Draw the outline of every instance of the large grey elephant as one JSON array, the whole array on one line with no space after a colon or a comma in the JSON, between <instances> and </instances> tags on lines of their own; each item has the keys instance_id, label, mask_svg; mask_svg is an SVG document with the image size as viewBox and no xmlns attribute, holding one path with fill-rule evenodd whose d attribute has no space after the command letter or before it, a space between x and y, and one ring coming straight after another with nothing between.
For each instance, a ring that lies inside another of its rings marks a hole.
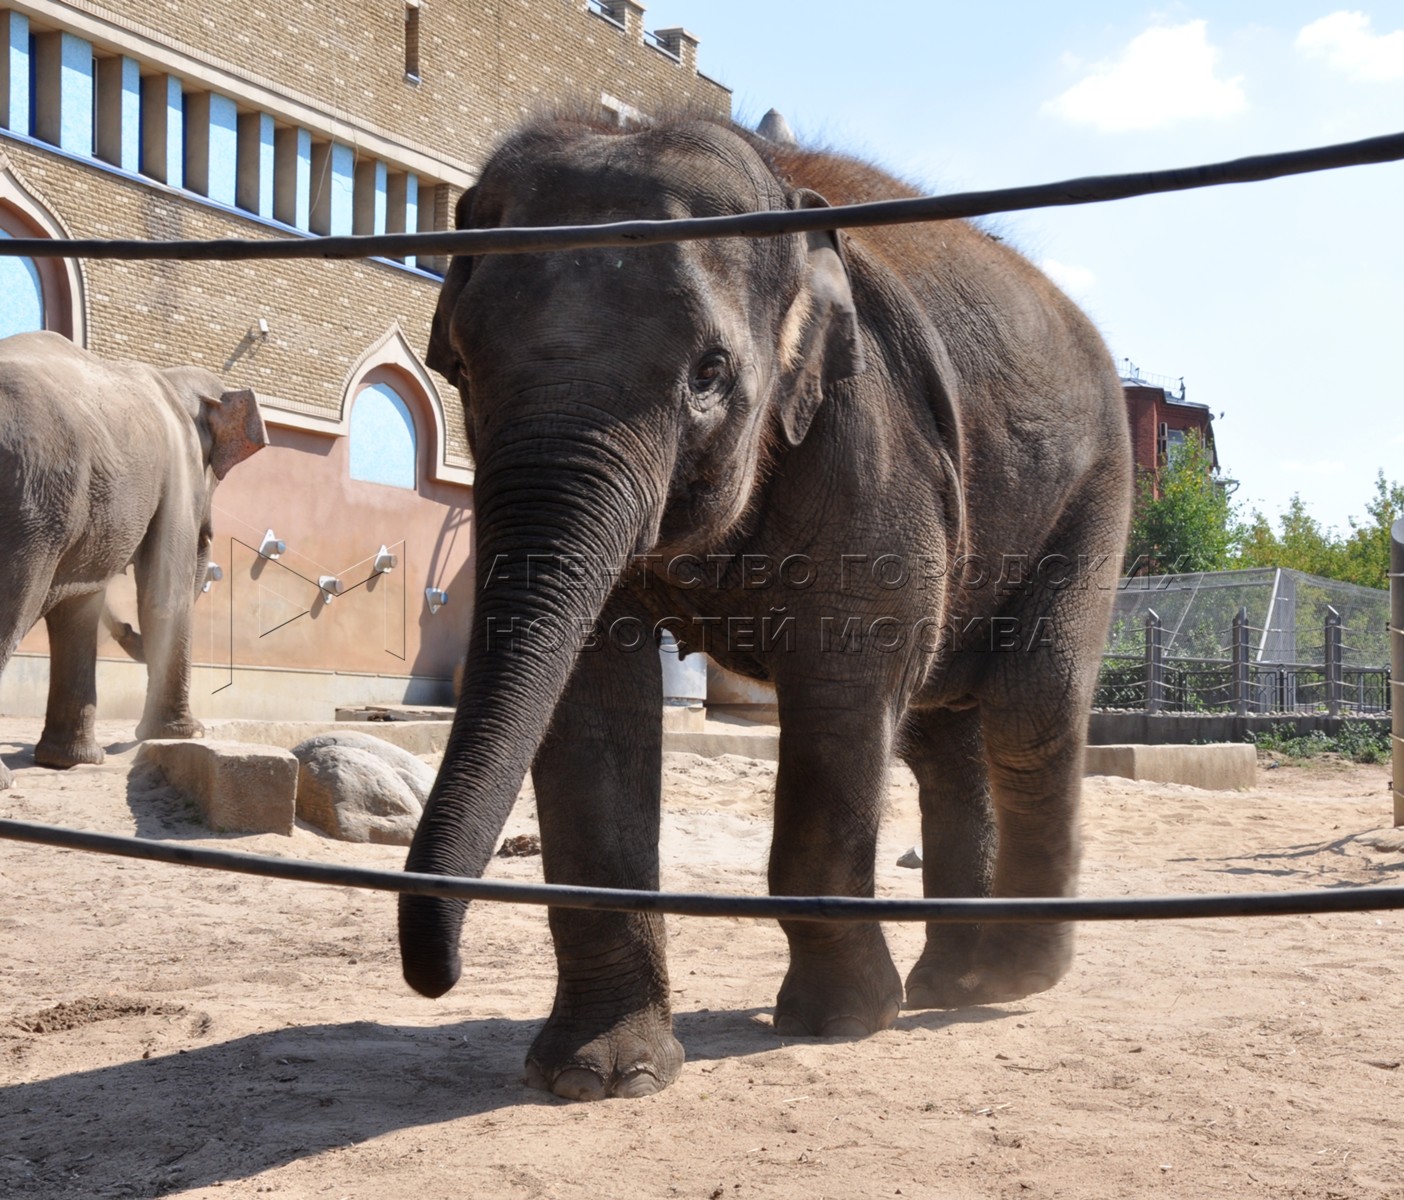
<instances>
[{"instance_id":1,"label":"large grey elephant","mask_svg":"<svg viewBox=\"0 0 1404 1200\"><path fill-rule=\"evenodd\" d=\"M467 664L451 740L407 863L411 871L476 875L483 870L526 770L533 771L548 881L657 889L661 751L658 628L748 677L774 681L781 729L769 882L774 894L872 894L879 818L892 756L908 762L919 781L927 896L1068 896L1076 888L1081 768L1087 716L1129 514L1131 466L1122 389L1102 341L1084 316L1022 257L975 226L951 224L454 260L443 284L428 360L460 389L476 466L478 585ZM629 131L552 118L518 131L496 152L457 209L459 227L538 226L819 207L913 193L863 163L768 143L726 125L685 119ZM672 1032L661 918L552 909L558 980L554 1009L528 1055L528 1082L575 1099L648 1094L675 1079L684 1055ZM892 1026L905 993L878 925L786 921L790 962L776 1001L774 1025L780 1035L863 1035ZM904 988L908 1007L953 1007L1013 1000L1052 986L1070 966L1073 931L1064 924L933 925ZM460 977L461 903L402 896L399 931L405 977L421 994L439 996Z\"/></svg>"},{"instance_id":2,"label":"large grey elephant","mask_svg":"<svg viewBox=\"0 0 1404 1200\"><path fill-rule=\"evenodd\" d=\"M211 531L211 500L217 481L268 441L254 393L226 390L216 376L198 367L155 368L141 363L106 361L54 333L26 333L0 340L0 553L6 565L6 586L0 590L0 673L21 639L42 616L50 641L50 685L44 729L34 753L39 765L61 768L103 761L94 733L96 647L108 581L132 563L136 573L140 637L129 628L119 631L119 644L148 663L148 688L138 738L191 737L203 731L188 707L192 609L206 570ZM0 789L12 782L9 770L0 763Z\"/></svg>"}]
</instances>

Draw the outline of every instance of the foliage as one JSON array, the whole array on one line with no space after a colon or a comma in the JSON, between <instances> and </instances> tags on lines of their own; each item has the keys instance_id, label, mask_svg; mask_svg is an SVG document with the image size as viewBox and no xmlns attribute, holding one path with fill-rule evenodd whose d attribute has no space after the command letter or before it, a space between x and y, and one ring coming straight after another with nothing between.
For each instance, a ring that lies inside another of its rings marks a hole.
<instances>
[{"instance_id":1,"label":"foliage","mask_svg":"<svg viewBox=\"0 0 1404 1200\"><path fill-rule=\"evenodd\" d=\"M1404 516L1404 484L1387 479L1382 469L1376 474L1373 496L1365 502L1366 520L1350 519L1350 532L1344 535L1324 526L1310 514L1300 494L1295 494L1275 523L1256 509L1244 520L1234 506L1225 485L1214 476L1212 454L1196 433L1190 432L1159 472L1158 481L1146 474L1139 483L1127 549L1127 564L1142 573L1173 572L1177 573L1250 568L1285 568L1377 589L1388 588L1391 525Z\"/></svg>"},{"instance_id":2,"label":"foliage","mask_svg":"<svg viewBox=\"0 0 1404 1200\"><path fill-rule=\"evenodd\" d=\"M1326 753L1336 753L1357 763L1371 764L1388 762L1392 753L1389 729L1362 722L1344 721L1337 735L1333 737L1318 729L1303 735L1294 734L1285 728L1280 732L1272 729L1252 736L1258 750L1278 753L1288 758L1307 759Z\"/></svg>"},{"instance_id":3,"label":"foliage","mask_svg":"<svg viewBox=\"0 0 1404 1200\"><path fill-rule=\"evenodd\" d=\"M1171 454L1155 480L1150 474L1140 479L1128 544L1128 562L1147 565L1152 573L1212 571L1229 567L1235 534L1232 506L1225 488L1214 476L1212 454L1197 433L1190 431L1183 445Z\"/></svg>"},{"instance_id":4,"label":"foliage","mask_svg":"<svg viewBox=\"0 0 1404 1200\"><path fill-rule=\"evenodd\" d=\"M1231 565L1235 567L1283 567L1378 589L1388 588L1390 531L1394 522L1404 516L1404 484L1387 481L1382 470L1377 473L1374 496L1365 506L1370 520L1362 522L1351 521L1352 530L1348 537L1339 535L1332 529L1325 529L1308 513L1300 495L1294 495L1287 509L1278 519L1280 532L1275 532L1267 518L1257 510L1237 532L1237 546Z\"/></svg>"}]
</instances>

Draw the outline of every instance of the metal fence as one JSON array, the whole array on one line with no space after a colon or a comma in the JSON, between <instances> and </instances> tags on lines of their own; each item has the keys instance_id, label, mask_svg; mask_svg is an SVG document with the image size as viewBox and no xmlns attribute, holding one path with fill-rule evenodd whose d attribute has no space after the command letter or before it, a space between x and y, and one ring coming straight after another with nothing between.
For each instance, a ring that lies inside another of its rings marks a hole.
<instances>
[{"instance_id":1,"label":"metal fence","mask_svg":"<svg viewBox=\"0 0 1404 1200\"><path fill-rule=\"evenodd\" d=\"M1355 656L1340 611L1329 605L1322 623L1319 654L1311 654L1312 661L1277 661L1263 657L1260 648L1267 640L1262 634L1284 632L1252 625L1246 605L1234 614L1224 655L1169 654L1166 623L1155 609L1145 611L1139 651L1125 650L1125 626L1118 632L1123 648L1104 654L1093 706L1105 710L1140 710L1149 713L1232 713L1241 717L1251 714L1319 712L1332 716L1382 714L1391 711L1391 666L1350 661Z\"/></svg>"}]
</instances>

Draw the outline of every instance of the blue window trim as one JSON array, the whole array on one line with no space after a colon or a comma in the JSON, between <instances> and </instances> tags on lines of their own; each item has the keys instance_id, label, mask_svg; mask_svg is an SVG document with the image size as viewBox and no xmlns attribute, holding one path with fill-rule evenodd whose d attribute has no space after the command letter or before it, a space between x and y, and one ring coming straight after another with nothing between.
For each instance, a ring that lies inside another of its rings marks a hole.
<instances>
[{"instance_id":1,"label":"blue window trim","mask_svg":"<svg viewBox=\"0 0 1404 1200\"><path fill-rule=\"evenodd\" d=\"M285 235L315 240L319 236L236 206L229 206L187 190L162 183L143 174L131 172L97 158L66 151L44 140L0 127L0 143L8 140L131 182L139 183L155 191L166 193L175 198L242 219ZM373 256L367 260L440 285L443 276L388 258Z\"/></svg>"}]
</instances>

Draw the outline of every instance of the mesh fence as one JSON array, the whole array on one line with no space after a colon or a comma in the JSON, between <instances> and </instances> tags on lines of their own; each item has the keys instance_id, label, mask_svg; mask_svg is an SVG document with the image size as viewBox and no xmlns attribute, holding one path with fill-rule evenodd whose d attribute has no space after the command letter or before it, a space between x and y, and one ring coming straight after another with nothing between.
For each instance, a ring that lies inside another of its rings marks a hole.
<instances>
[{"instance_id":1,"label":"mesh fence","mask_svg":"<svg viewBox=\"0 0 1404 1200\"><path fill-rule=\"evenodd\" d=\"M1124 578L1119 589L1095 699L1096 708L1180 712L1295 712L1310 711L1381 713L1389 709L1389 593L1282 568Z\"/></svg>"}]
</instances>

